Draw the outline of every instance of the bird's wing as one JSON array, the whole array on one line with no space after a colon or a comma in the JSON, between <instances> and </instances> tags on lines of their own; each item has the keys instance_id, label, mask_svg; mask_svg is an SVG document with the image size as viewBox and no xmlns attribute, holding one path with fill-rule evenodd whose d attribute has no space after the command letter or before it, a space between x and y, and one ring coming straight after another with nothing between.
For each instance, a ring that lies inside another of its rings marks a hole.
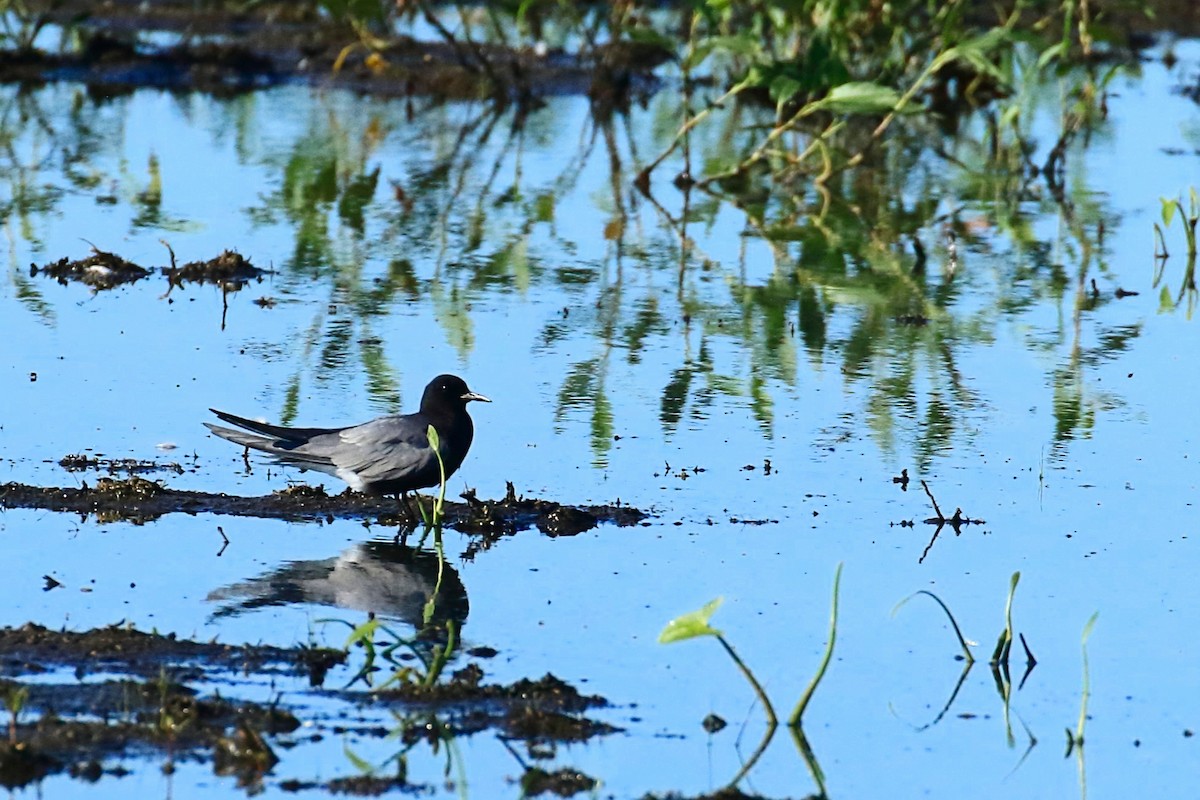
<instances>
[{"instance_id":1,"label":"bird's wing","mask_svg":"<svg viewBox=\"0 0 1200 800\"><path fill-rule=\"evenodd\" d=\"M426 438L427 425L415 415L382 417L363 424L343 429L333 435L320 437L312 442L313 447L319 445L319 453L329 458L339 469L339 474L349 471L367 483L401 480L411 477L417 489L429 485L430 476L436 482L438 471L436 457Z\"/></svg>"}]
</instances>

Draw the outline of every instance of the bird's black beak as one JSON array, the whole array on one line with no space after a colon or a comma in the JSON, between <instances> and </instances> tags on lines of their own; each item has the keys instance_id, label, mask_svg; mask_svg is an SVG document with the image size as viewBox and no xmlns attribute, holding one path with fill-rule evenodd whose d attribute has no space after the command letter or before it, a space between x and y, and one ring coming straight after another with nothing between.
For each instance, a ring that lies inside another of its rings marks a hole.
<instances>
[{"instance_id":1,"label":"bird's black beak","mask_svg":"<svg viewBox=\"0 0 1200 800\"><path fill-rule=\"evenodd\" d=\"M461 399L465 402L475 401L492 402L487 396L469 391L461 396Z\"/></svg>"}]
</instances>

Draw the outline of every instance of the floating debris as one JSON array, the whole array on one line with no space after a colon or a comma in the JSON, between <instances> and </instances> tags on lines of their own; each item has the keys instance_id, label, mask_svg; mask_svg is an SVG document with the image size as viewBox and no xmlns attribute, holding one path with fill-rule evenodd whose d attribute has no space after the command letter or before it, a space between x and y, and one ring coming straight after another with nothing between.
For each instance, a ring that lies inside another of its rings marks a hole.
<instances>
[{"instance_id":1,"label":"floating debris","mask_svg":"<svg viewBox=\"0 0 1200 800\"><path fill-rule=\"evenodd\" d=\"M32 278L40 273L54 278L64 286L73 281L85 284L97 291L111 289L121 285L135 282L150 275L151 271L112 253L100 250L93 245L91 256L78 260L71 260L66 257L41 267L31 264L30 274Z\"/></svg>"},{"instance_id":2,"label":"floating debris","mask_svg":"<svg viewBox=\"0 0 1200 800\"><path fill-rule=\"evenodd\" d=\"M110 474L125 473L130 475L162 471L177 474L184 474L184 469L180 464L173 462L158 462L151 460L98 458L79 453L66 455L57 462L61 467L70 472L76 472L94 469L98 471L103 469Z\"/></svg>"},{"instance_id":3,"label":"floating debris","mask_svg":"<svg viewBox=\"0 0 1200 800\"><path fill-rule=\"evenodd\" d=\"M161 270L172 287L181 286L186 282L193 283L206 283L220 286L228 291L237 291L252 281L261 281L264 276L274 274L269 270L263 270L252 265L249 259L234 251L227 250L211 260L189 262L180 267L174 266L174 252L171 253L172 265Z\"/></svg>"}]
</instances>

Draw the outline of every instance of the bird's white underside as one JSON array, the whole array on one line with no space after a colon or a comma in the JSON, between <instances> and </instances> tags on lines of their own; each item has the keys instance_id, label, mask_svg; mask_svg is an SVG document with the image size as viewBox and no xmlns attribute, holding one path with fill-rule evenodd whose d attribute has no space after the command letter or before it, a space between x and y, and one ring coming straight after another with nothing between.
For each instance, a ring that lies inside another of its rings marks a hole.
<instances>
[{"instance_id":1,"label":"bird's white underside","mask_svg":"<svg viewBox=\"0 0 1200 800\"><path fill-rule=\"evenodd\" d=\"M353 489L360 492L365 491L365 483L361 477L356 473L345 468L339 468L335 471L336 476L344 481Z\"/></svg>"}]
</instances>

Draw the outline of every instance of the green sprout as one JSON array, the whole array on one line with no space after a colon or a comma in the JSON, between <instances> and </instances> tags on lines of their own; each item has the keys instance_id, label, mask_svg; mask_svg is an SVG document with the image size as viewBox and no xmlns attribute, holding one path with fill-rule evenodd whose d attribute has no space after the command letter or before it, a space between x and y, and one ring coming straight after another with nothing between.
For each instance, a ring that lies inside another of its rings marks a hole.
<instances>
[{"instance_id":1,"label":"green sprout","mask_svg":"<svg viewBox=\"0 0 1200 800\"><path fill-rule=\"evenodd\" d=\"M660 633L659 642L664 644L710 635L718 640L753 688L767 715L767 726L762 740L754 751L745 761L741 769L727 786L732 789L747 775L765 751L777 728L778 720L770 700L750 669L742 660L720 630L711 626L710 619L724 599L718 597L701 608L672 619ZM835 573L829 639L821 662L816 673L801 696L788 721L793 740L819 788L818 797L826 797L824 775L802 729L802 716L812 696L825 674L831 660L836 638L840 581L843 564L839 563Z\"/></svg>"},{"instance_id":2,"label":"green sprout","mask_svg":"<svg viewBox=\"0 0 1200 800\"><path fill-rule=\"evenodd\" d=\"M900 601L891 612L893 616L905 605L916 596L923 595L930 597L942 608L950 623L957 638L965 660L969 664L973 664L975 660L970 647L977 643L966 640L954 616L947 605L933 592L926 590L920 590Z\"/></svg>"},{"instance_id":3,"label":"green sprout","mask_svg":"<svg viewBox=\"0 0 1200 800\"><path fill-rule=\"evenodd\" d=\"M843 565L839 563L835 572L831 610L830 627L829 637L824 654L817 671L806 688L789 719L788 725L792 728L799 728L802 716L818 685L825 675L833 653L837 630L840 581Z\"/></svg>"},{"instance_id":4,"label":"green sprout","mask_svg":"<svg viewBox=\"0 0 1200 800\"><path fill-rule=\"evenodd\" d=\"M1197 249L1196 229L1200 218L1200 199L1195 188L1189 188L1188 209L1185 213L1183 198L1160 198L1162 223L1161 227L1155 222L1154 226L1162 256L1166 258L1167 250L1163 230L1170 227L1176 213L1179 214L1184 231L1188 258L1192 261L1196 259Z\"/></svg>"},{"instance_id":5,"label":"green sprout","mask_svg":"<svg viewBox=\"0 0 1200 800\"><path fill-rule=\"evenodd\" d=\"M770 728L777 726L777 717L768 697L748 666L742 660L720 630L714 628L709 624L709 620L723 602L723 597L717 597L699 609L682 615L668 622L659 636L658 643L665 644L706 636L715 637L725 650L751 685L764 707Z\"/></svg>"},{"instance_id":6,"label":"green sprout","mask_svg":"<svg viewBox=\"0 0 1200 800\"><path fill-rule=\"evenodd\" d=\"M1083 678L1080 712L1075 732L1066 729L1067 741L1067 757L1076 748L1082 748L1084 743L1084 732L1087 715L1088 703L1091 695L1089 667L1087 649L1087 642L1096 624L1099 612L1094 612L1085 625L1081 638Z\"/></svg>"},{"instance_id":7,"label":"green sprout","mask_svg":"<svg viewBox=\"0 0 1200 800\"><path fill-rule=\"evenodd\" d=\"M457 625L453 620L446 623L447 633L445 645L435 645L428 657L419 645L419 636L411 639L404 637L372 616L365 622L356 626L344 620L334 619L317 620L318 623L338 622L352 628L343 648L347 653L354 646L360 646L365 654L363 665L347 684L352 685L360 680L370 686L372 682L372 675L378 670L377 661L381 661L391 667L392 673L381 683L371 688L375 691L381 691L396 684L415 685L427 688L435 685L457 645ZM396 654L402 650L415 658L419 666L403 663L402 657Z\"/></svg>"},{"instance_id":8,"label":"green sprout","mask_svg":"<svg viewBox=\"0 0 1200 800\"><path fill-rule=\"evenodd\" d=\"M431 518L425 518L426 525L440 529L444 514L446 483L447 476L443 459L440 450L440 437L434 426L430 424L427 429L427 439L437 459L439 466L439 492L433 508ZM422 509L423 517L425 511Z\"/></svg>"},{"instance_id":9,"label":"green sprout","mask_svg":"<svg viewBox=\"0 0 1200 800\"><path fill-rule=\"evenodd\" d=\"M29 696L29 687L17 682L10 682L5 685L0 693L0 699L10 714L9 727L9 733L10 743L15 745L17 741L17 730L19 717L24 709Z\"/></svg>"},{"instance_id":10,"label":"green sprout","mask_svg":"<svg viewBox=\"0 0 1200 800\"><path fill-rule=\"evenodd\" d=\"M993 666L1001 664L1007 665L1014 636L1012 618L1012 608L1015 591L1020 579L1020 571L1013 573L1010 579L1010 589L1007 597L1005 611L1005 626L1000 634L990 662Z\"/></svg>"}]
</instances>

